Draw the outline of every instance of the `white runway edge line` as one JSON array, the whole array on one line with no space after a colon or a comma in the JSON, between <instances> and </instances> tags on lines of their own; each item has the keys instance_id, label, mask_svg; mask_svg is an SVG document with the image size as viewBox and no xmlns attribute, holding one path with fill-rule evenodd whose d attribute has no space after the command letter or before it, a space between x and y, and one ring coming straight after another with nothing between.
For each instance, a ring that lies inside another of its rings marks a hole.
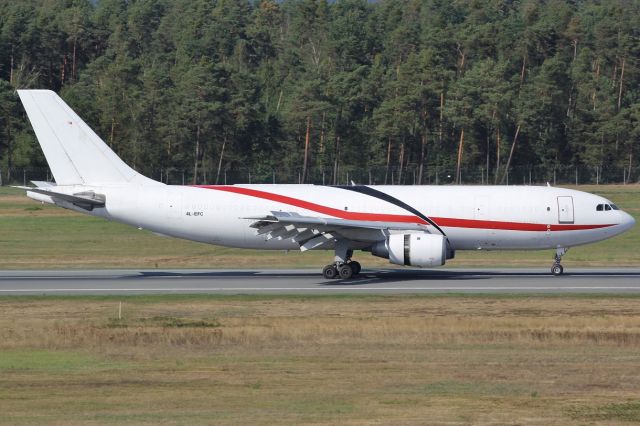
<instances>
[{"instance_id":1,"label":"white runway edge line","mask_svg":"<svg viewBox=\"0 0 640 426\"><path fill-rule=\"evenodd\" d=\"M525 290L540 291L555 291L559 292L563 291L584 290L640 290L640 286L589 286L551 287L441 287L337 287L332 286L328 288L288 287L271 288L241 287L199 288L72 288L64 289L60 288L54 289L0 289L0 293L43 293L66 292L183 292L212 292L235 291L270 292L275 291L308 291L312 292L333 291L350 291L354 292L367 291L472 291L521 291Z\"/></svg>"}]
</instances>

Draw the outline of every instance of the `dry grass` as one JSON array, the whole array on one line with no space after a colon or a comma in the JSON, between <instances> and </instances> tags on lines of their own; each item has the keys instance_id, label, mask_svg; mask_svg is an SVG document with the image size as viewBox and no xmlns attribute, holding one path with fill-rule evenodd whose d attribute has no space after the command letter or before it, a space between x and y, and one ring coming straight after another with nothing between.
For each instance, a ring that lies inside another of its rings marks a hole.
<instances>
[{"instance_id":1,"label":"dry grass","mask_svg":"<svg viewBox=\"0 0 640 426\"><path fill-rule=\"evenodd\" d=\"M541 298L445 297L296 298L186 297L124 297L123 320L117 320L118 298L0 298L0 411L8 423L155 423L178 424L209 423L236 424L359 424L382 423L405 424L622 424L640 421L640 311L637 299L594 297L585 298L545 297Z\"/></svg>"}]
</instances>

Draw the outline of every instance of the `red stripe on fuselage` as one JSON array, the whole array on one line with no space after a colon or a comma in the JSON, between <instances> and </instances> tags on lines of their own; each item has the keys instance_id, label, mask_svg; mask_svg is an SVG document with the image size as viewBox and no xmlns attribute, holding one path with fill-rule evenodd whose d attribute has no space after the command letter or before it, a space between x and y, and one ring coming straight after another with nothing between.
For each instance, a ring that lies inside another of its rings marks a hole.
<instances>
[{"instance_id":1,"label":"red stripe on fuselage","mask_svg":"<svg viewBox=\"0 0 640 426\"><path fill-rule=\"evenodd\" d=\"M429 217L441 227L454 227L463 228L486 229L505 230L528 231L547 231L547 224L542 224L518 222L494 221L467 219L447 218ZM582 230L595 229L613 226L612 224L592 225L579 225L571 224L561 225L549 225L549 231L559 231Z\"/></svg>"},{"instance_id":2,"label":"red stripe on fuselage","mask_svg":"<svg viewBox=\"0 0 640 426\"><path fill-rule=\"evenodd\" d=\"M424 220L414 215L379 214L375 213L366 213L354 212L333 208L302 200L282 195L247 188L231 186L197 186L201 188L212 189L240 194L287 204L344 219L353 220L369 221L392 222L411 223L428 224Z\"/></svg>"},{"instance_id":3,"label":"red stripe on fuselage","mask_svg":"<svg viewBox=\"0 0 640 426\"><path fill-rule=\"evenodd\" d=\"M343 219L364 221L387 222L420 224L429 225L426 221L415 215L382 214L374 213L352 212L329 207L287 196L243 187L231 186L203 185L197 185L198 188L210 189L250 196L290 205ZM552 225L529 223L450 218L430 217L438 226L443 227L524 231L563 231L595 229L613 226L613 224L577 225L572 224L562 225Z\"/></svg>"}]
</instances>

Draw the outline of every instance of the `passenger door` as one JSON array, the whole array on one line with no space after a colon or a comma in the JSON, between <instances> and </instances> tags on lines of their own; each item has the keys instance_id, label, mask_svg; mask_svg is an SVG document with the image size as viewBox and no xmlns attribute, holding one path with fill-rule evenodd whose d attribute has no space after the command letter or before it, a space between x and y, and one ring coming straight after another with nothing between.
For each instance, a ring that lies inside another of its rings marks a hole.
<instances>
[{"instance_id":1,"label":"passenger door","mask_svg":"<svg viewBox=\"0 0 640 426\"><path fill-rule=\"evenodd\" d=\"M559 223L564 224L570 224L574 223L574 211L573 198L570 196L557 196L558 208L558 219Z\"/></svg>"}]
</instances>

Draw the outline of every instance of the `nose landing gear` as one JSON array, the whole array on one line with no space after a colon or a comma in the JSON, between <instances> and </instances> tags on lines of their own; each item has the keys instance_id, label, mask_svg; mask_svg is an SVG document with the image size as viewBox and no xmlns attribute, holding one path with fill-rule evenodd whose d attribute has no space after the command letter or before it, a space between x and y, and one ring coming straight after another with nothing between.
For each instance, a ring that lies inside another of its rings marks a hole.
<instances>
[{"instance_id":1,"label":"nose landing gear","mask_svg":"<svg viewBox=\"0 0 640 426\"><path fill-rule=\"evenodd\" d=\"M568 248L557 248L556 253L554 259L554 263L551 269L551 273L555 276L559 276L563 274L563 268L561 264L561 259L564 254L568 251Z\"/></svg>"}]
</instances>

